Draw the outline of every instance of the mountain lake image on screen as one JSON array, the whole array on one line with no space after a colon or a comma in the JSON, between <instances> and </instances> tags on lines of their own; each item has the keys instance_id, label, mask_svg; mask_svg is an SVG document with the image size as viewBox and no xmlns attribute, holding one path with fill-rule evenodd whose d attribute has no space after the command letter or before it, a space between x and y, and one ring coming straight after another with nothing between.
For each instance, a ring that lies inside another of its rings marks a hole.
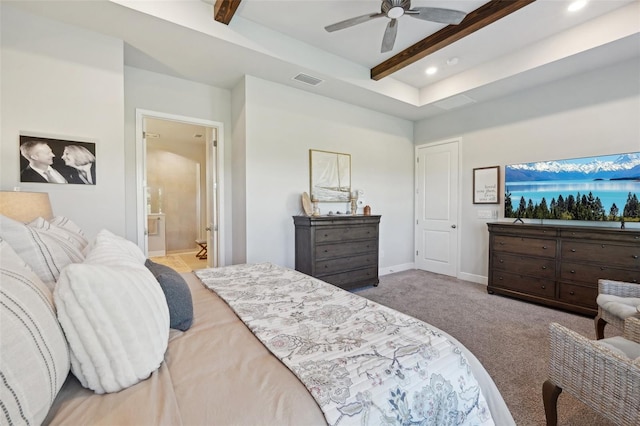
<instances>
[{"instance_id":1,"label":"mountain lake image on screen","mask_svg":"<svg viewBox=\"0 0 640 426\"><path fill-rule=\"evenodd\" d=\"M640 222L640 205L638 198L640 191L640 152L620 154L507 165L505 169L505 217L510 218L552 219L566 220Z\"/></svg>"}]
</instances>

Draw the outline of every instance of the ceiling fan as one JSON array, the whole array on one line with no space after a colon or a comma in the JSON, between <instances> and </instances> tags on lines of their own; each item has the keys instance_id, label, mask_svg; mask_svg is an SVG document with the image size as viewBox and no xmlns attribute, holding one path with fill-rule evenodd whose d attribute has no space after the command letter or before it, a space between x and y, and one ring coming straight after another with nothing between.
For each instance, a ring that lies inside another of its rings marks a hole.
<instances>
[{"instance_id":1,"label":"ceiling fan","mask_svg":"<svg viewBox=\"0 0 640 426\"><path fill-rule=\"evenodd\" d=\"M461 11L443 8L425 7L421 7L411 8L411 0L382 0L381 9L380 13L376 12L352 18L329 25L325 27L325 31L332 32L343 29L378 18L385 17L391 19L387 26L383 38L381 48L381 53L387 52L393 49L397 33L397 19L405 15L411 16L418 19L440 23L457 25L464 19L467 13Z\"/></svg>"}]
</instances>

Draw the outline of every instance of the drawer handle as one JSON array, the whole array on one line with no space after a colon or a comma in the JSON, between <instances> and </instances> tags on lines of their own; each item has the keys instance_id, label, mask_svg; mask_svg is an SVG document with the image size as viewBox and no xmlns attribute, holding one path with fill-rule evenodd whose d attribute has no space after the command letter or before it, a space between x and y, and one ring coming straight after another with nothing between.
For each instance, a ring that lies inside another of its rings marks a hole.
<instances>
[{"instance_id":1,"label":"drawer handle","mask_svg":"<svg viewBox=\"0 0 640 426\"><path fill-rule=\"evenodd\" d=\"M546 246L542 246L542 247L545 251L548 247Z\"/></svg>"},{"instance_id":2,"label":"drawer handle","mask_svg":"<svg viewBox=\"0 0 640 426\"><path fill-rule=\"evenodd\" d=\"M499 242L499 245L504 245L504 242Z\"/></svg>"},{"instance_id":3,"label":"drawer handle","mask_svg":"<svg viewBox=\"0 0 640 426\"><path fill-rule=\"evenodd\" d=\"M607 268L603 266L602 267L601 265L600 270L603 271L607 270Z\"/></svg>"},{"instance_id":4,"label":"drawer handle","mask_svg":"<svg viewBox=\"0 0 640 426\"><path fill-rule=\"evenodd\" d=\"M504 263L504 261L505 260L501 259L500 258L499 263Z\"/></svg>"},{"instance_id":5,"label":"drawer handle","mask_svg":"<svg viewBox=\"0 0 640 426\"><path fill-rule=\"evenodd\" d=\"M570 251L574 253L576 252L576 249L571 249Z\"/></svg>"},{"instance_id":6,"label":"drawer handle","mask_svg":"<svg viewBox=\"0 0 640 426\"><path fill-rule=\"evenodd\" d=\"M328 251L328 249L325 249L324 252L327 253Z\"/></svg>"},{"instance_id":7,"label":"drawer handle","mask_svg":"<svg viewBox=\"0 0 640 426\"><path fill-rule=\"evenodd\" d=\"M326 270L328 267L328 265L323 266L325 267Z\"/></svg>"},{"instance_id":8,"label":"drawer handle","mask_svg":"<svg viewBox=\"0 0 640 426\"><path fill-rule=\"evenodd\" d=\"M501 277L498 278L501 282L503 279L502 275Z\"/></svg>"},{"instance_id":9,"label":"drawer handle","mask_svg":"<svg viewBox=\"0 0 640 426\"><path fill-rule=\"evenodd\" d=\"M605 248L605 245L603 244L600 246L603 248Z\"/></svg>"},{"instance_id":10,"label":"drawer handle","mask_svg":"<svg viewBox=\"0 0 640 426\"><path fill-rule=\"evenodd\" d=\"M637 279L633 279L632 281L633 283L637 283L638 282Z\"/></svg>"},{"instance_id":11,"label":"drawer handle","mask_svg":"<svg viewBox=\"0 0 640 426\"><path fill-rule=\"evenodd\" d=\"M575 274L575 270L570 270L570 273Z\"/></svg>"},{"instance_id":12,"label":"drawer handle","mask_svg":"<svg viewBox=\"0 0 640 426\"><path fill-rule=\"evenodd\" d=\"M547 266L542 266L542 269L545 270L547 269Z\"/></svg>"},{"instance_id":13,"label":"drawer handle","mask_svg":"<svg viewBox=\"0 0 640 426\"><path fill-rule=\"evenodd\" d=\"M328 237L328 233L327 235L325 232L324 237Z\"/></svg>"},{"instance_id":14,"label":"drawer handle","mask_svg":"<svg viewBox=\"0 0 640 426\"><path fill-rule=\"evenodd\" d=\"M635 259L638 259L638 255L633 255L631 256Z\"/></svg>"},{"instance_id":15,"label":"drawer handle","mask_svg":"<svg viewBox=\"0 0 640 426\"><path fill-rule=\"evenodd\" d=\"M569 295L570 294L571 295L575 295L575 292L574 291L570 291Z\"/></svg>"},{"instance_id":16,"label":"drawer handle","mask_svg":"<svg viewBox=\"0 0 640 426\"><path fill-rule=\"evenodd\" d=\"M546 287L547 286L543 285L542 284L541 289L546 289Z\"/></svg>"}]
</instances>

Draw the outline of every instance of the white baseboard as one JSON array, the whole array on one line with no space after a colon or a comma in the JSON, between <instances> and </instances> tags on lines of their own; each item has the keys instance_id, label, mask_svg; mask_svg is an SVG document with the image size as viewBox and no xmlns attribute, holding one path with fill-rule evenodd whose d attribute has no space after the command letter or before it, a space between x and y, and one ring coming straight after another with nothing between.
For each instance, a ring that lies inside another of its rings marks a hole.
<instances>
[{"instance_id":1,"label":"white baseboard","mask_svg":"<svg viewBox=\"0 0 640 426\"><path fill-rule=\"evenodd\" d=\"M166 256L166 251L164 250L160 250L158 251L149 251L148 253L148 257Z\"/></svg>"},{"instance_id":2,"label":"white baseboard","mask_svg":"<svg viewBox=\"0 0 640 426\"><path fill-rule=\"evenodd\" d=\"M473 274L465 273L460 272L462 273L459 273L457 278L464 280L486 285L488 284L488 278L484 276L477 275Z\"/></svg>"},{"instance_id":3,"label":"white baseboard","mask_svg":"<svg viewBox=\"0 0 640 426\"><path fill-rule=\"evenodd\" d=\"M406 264L402 264L383 268L379 268L379 276L382 276L397 272L399 272L407 270L415 269L415 264L413 263L404 263Z\"/></svg>"},{"instance_id":4,"label":"white baseboard","mask_svg":"<svg viewBox=\"0 0 640 426\"><path fill-rule=\"evenodd\" d=\"M415 269L415 263L407 263L398 265L382 268L379 269L379 276L382 276L397 272ZM488 277L474 274L464 273L460 272L457 277L459 279L477 283L482 284L486 286L488 283Z\"/></svg>"}]
</instances>

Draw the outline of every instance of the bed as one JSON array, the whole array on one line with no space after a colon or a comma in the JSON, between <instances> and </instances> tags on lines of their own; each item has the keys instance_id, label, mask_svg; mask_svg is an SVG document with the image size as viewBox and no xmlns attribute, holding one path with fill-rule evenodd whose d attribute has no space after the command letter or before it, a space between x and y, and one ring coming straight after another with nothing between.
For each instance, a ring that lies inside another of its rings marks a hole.
<instances>
[{"instance_id":1,"label":"bed","mask_svg":"<svg viewBox=\"0 0 640 426\"><path fill-rule=\"evenodd\" d=\"M82 232L67 218L38 218L27 223L0 215L0 261L2 265L3 300L33 311L34 326L14 341L3 337L0 364L5 386L0 392L5 415L1 424L191 425L440 424L515 424L496 386L477 358L453 337L435 327L301 273L270 263L237 265L173 275L166 271L156 274L134 244L103 230L82 248L79 260L70 247ZM181 297L168 294L160 278L167 274L182 281L192 310L188 327L171 328L175 311L170 302ZM10 321L16 310L2 310L2 333L18 333ZM31 256L49 250L47 276ZM38 249L26 250L18 241L30 235ZM34 299L23 303L30 295L21 293L26 283L33 288ZM42 341L29 347L28 342L36 330ZM45 346L51 359L42 361ZM35 375L40 368L43 377L18 377Z\"/></svg>"}]
</instances>

